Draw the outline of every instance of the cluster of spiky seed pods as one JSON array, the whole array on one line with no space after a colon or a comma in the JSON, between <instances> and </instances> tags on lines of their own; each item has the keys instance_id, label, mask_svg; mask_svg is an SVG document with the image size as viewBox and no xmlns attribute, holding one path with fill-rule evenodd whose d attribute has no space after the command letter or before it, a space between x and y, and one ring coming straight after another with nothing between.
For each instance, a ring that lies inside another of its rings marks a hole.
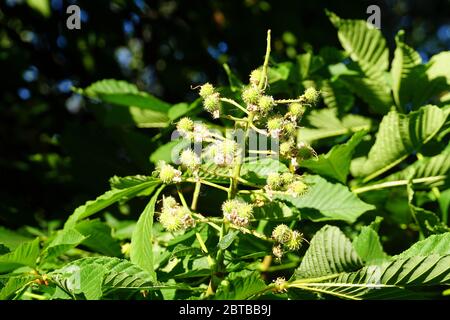
<instances>
[{"instance_id":1,"label":"cluster of spiky seed pods","mask_svg":"<svg viewBox=\"0 0 450 320\"><path fill-rule=\"evenodd\" d=\"M228 223L240 228L250 228L254 207L263 206L267 200L271 201L271 196L276 193L284 193L295 197L300 196L307 192L308 188L301 175L296 174L299 162L316 155L313 149L306 143L297 141L297 135L299 124L307 107L316 104L320 95L318 91L313 88L306 89L303 95L294 99L277 100L272 96L265 93L268 86L267 68L262 67L252 71L249 78L249 84L242 89L239 101L222 97L217 89L209 83L200 86L199 93L202 100L204 109L215 118L228 117L236 121L236 125L243 123L247 125L246 130L252 129L280 142L276 151L281 160L289 162L289 172L273 172L268 175L265 186L260 187L265 193L259 193L259 198L252 203L246 202L238 197L236 193L229 192L229 199L222 204L223 223ZM243 146L238 145L234 140L215 134L205 125L186 117L179 120L177 124L177 130L182 137L187 140L201 143L203 148L200 153L190 149L183 150L179 157L180 168L176 168L164 162L159 163L156 172L161 181L167 184L181 182L184 176L182 170L188 171L200 184L200 173L202 169L202 163L212 162L216 166L228 168L230 173L239 173L242 148L246 146L245 141ZM177 203L173 197L165 197L163 201L159 222L169 231L175 231L187 228L195 225L195 221L190 209ZM291 230L288 226L281 224L274 229L271 238L274 243L273 254L279 261L286 251L294 251L299 249L302 243L302 235L299 231ZM236 106L247 115L243 118L236 118L224 112L225 108L223 102Z\"/></svg>"}]
</instances>

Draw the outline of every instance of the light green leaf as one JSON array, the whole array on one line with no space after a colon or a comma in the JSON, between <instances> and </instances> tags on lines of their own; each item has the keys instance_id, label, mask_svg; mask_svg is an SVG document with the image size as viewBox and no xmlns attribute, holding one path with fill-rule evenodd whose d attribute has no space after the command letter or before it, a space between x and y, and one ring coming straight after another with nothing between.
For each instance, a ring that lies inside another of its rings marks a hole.
<instances>
[{"instance_id":1,"label":"light green leaf","mask_svg":"<svg viewBox=\"0 0 450 320\"><path fill-rule=\"evenodd\" d=\"M115 189L108 191L104 194L100 196L96 199L92 201L88 201L83 205L77 208L70 217L69 217L64 226L64 229L68 229L74 227L77 222L94 214L100 211L118 201L126 198L127 199L134 197L138 195L146 189L150 189L154 190L160 182L152 180L137 184L129 188L123 189Z\"/></svg>"},{"instance_id":2,"label":"light green leaf","mask_svg":"<svg viewBox=\"0 0 450 320\"><path fill-rule=\"evenodd\" d=\"M367 131L359 131L352 136L350 140L343 144L333 146L333 148L325 155L319 155L317 159L311 159L300 162L300 166L307 168L320 175L338 180L340 182L345 183L349 172L350 164L354 150L361 141Z\"/></svg>"},{"instance_id":3,"label":"light green leaf","mask_svg":"<svg viewBox=\"0 0 450 320\"><path fill-rule=\"evenodd\" d=\"M369 130L372 126L372 120L362 116L350 114L346 115L340 120L337 116L337 109L322 109L318 110L314 110L306 117L310 125L299 129L298 136L299 141L313 142L322 139L345 135L350 135L355 132L363 130Z\"/></svg>"},{"instance_id":4,"label":"light green leaf","mask_svg":"<svg viewBox=\"0 0 450 320\"><path fill-rule=\"evenodd\" d=\"M391 111L388 115L384 116L379 128L376 140L369 153L367 158L358 161L364 165L357 167L352 165L352 173L356 176L360 176L365 177L364 182L369 181L395 166L407 158L412 153L419 150L425 144L434 137L443 125L448 115L447 112L435 106L430 105L422 107L418 110L407 115L397 113L396 111Z\"/></svg>"},{"instance_id":5,"label":"light green leaf","mask_svg":"<svg viewBox=\"0 0 450 320\"><path fill-rule=\"evenodd\" d=\"M48 0L26 0L27 4L33 9L39 12L43 16L47 18L51 15L50 1Z\"/></svg>"},{"instance_id":6,"label":"light green leaf","mask_svg":"<svg viewBox=\"0 0 450 320\"><path fill-rule=\"evenodd\" d=\"M190 141L186 139L177 139L179 140L174 140L167 143L157 148L150 156L150 161L156 164L157 163L162 160L168 163L173 163L173 160L180 155L182 150L186 149L187 147L191 145Z\"/></svg>"},{"instance_id":7,"label":"light green leaf","mask_svg":"<svg viewBox=\"0 0 450 320\"><path fill-rule=\"evenodd\" d=\"M45 259L57 257L71 249L74 248L80 244L86 239L84 235L72 228L67 229L59 230L54 238L48 245L44 250L44 255Z\"/></svg>"},{"instance_id":8,"label":"light green leaf","mask_svg":"<svg viewBox=\"0 0 450 320\"><path fill-rule=\"evenodd\" d=\"M30 238L22 235L17 232L8 229L1 226L0 227L0 243L1 243L7 246L10 250L14 250L16 248L21 244L28 241L33 240Z\"/></svg>"},{"instance_id":9,"label":"light green leaf","mask_svg":"<svg viewBox=\"0 0 450 320\"><path fill-rule=\"evenodd\" d=\"M121 256L121 250L119 242L112 237L111 233L111 229L109 226L97 219L93 220L88 220L82 221L75 226L76 230L86 237L82 242L83 245L87 247L96 252L109 256Z\"/></svg>"},{"instance_id":10,"label":"light green leaf","mask_svg":"<svg viewBox=\"0 0 450 320\"><path fill-rule=\"evenodd\" d=\"M39 244L39 240L37 237L35 240L27 242L21 244L13 251L4 255L0 256L0 273L6 273L14 270L23 266L36 267L36 261L38 257L40 252Z\"/></svg>"},{"instance_id":11,"label":"light green leaf","mask_svg":"<svg viewBox=\"0 0 450 320\"><path fill-rule=\"evenodd\" d=\"M449 232L450 228L446 225L440 221L439 217L433 212L419 207L414 204L414 192L413 187L411 183L407 184L408 201L409 207L412 215L416 223L419 227L422 235L427 236L434 234Z\"/></svg>"},{"instance_id":12,"label":"light green leaf","mask_svg":"<svg viewBox=\"0 0 450 320\"><path fill-rule=\"evenodd\" d=\"M238 235L239 233L239 231L235 230L231 230L219 241L218 246L221 250L225 250L231 245Z\"/></svg>"},{"instance_id":13,"label":"light green leaf","mask_svg":"<svg viewBox=\"0 0 450 320\"><path fill-rule=\"evenodd\" d=\"M12 276L8 278L8 280L3 288L1 288L0 293L0 300L6 300L12 298L16 293L21 291L24 287L26 287L32 283L35 278L36 280L36 276L31 275L19 274L21 275Z\"/></svg>"},{"instance_id":14,"label":"light green leaf","mask_svg":"<svg viewBox=\"0 0 450 320\"><path fill-rule=\"evenodd\" d=\"M389 176L384 180L389 181L406 180L413 179L421 179L421 185L426 185L429 187L438 186L444 183L448 178L450 170L450 150L444 150L441 154L431 157L425 157L422 159L418 160L404 169Z\"/></svg>"},{"instance_id":15,"label":"light green leaf","mask_svg":"<svg viewBox=\"0 0 450 320\"><path fill-rule=\"evenodd\" d=\"M227 279L230 283L229 286L221 285L218 289L217 293L215 294L214 299L219 300L244 300L248 299L252 297L263 290L267 286L261 278L258 272L243 271L236 273L231 273Z\"/></svg>"},{"instance_id":16,"label":"light green leaf","mask_svg":"<svg viewBox=\"0 0 450 320\"><path fill-rule=\"evenodd\" d=\"M154 194L142 213L133 232L131 240L131 245L130 258L132 262L151 274L154 280L156 280L156 275L154 271L153 258L153 223L155 207L156 202L161 191L164 189L165 185L163 185Z\"/></svg>"},{"instance_id":17,"label":"light green leaf","mask_svg":"<svg viewBox=\"0 0 450 320\"><path fill-rule=\"evenodd\" d=\"M425 297L416 291L421 287L425 288L434 285L450 284L450 255L441 256L439 255L430 255L428 256L419 256L403 259L397 259L378 265L372 265L365 267L355 272L345 273L330 275L331 280L308 282L308 279L299 279L294 287L322 294L326 294L345 299L393 299L408 298L417 299Z\"/></svg>"},{"instance_id":18,"label":"light green leaf","mask_svg":"<svg viewBox=\"0 0 450 320\"><path fill-rule=\"evenodd\" d=\"M230 88L232 92L237 92L241 90L243 86L244 86L242 82L231 70L228 64L225 63L222 65L227 75Z\"/></svg>"},{"instance_id":19,"label":"light green leaf","mask_svg":"<svg viewBox=\"0 0 450 320\"><path fill-rule=\"evenodd\" d=\"M402 29L397 35L395 40L397 46L395 52L391 70L393 95L396 103L400 110L406 110L406 105L409 101L415 105L418 105L411 100L416 90L425 79L424 78L424 69L420 68L422 61L420 55L412 48L407 45L403 42L404 33Z\"/></svg>"},{"instance_id":20,"label":"light green leaf","mask_svg":"<svg viewBox=\"0 0 450 320\"><path fill-rule=\"evenodd\" d=\"M442 256L450 254L450 232L440 234L432 235L425 239L417 242L408 249L396 256L394 256L395 259L406 258L411 258L417 256L440 255Z\"/></svg>"},{"instance_id":21,"label":"light green leaf","mask_svg":"<svg viewBox=\"0 0 450 320\"><path fill-rule=\"evenodd\" d=\"M362 262L350 241L337 227L326 225L315 234L301 264L295 273L295 279L308 278L316 278L332 274L355 271L359 269L363 266Z\"/></svg>"},{"instance_id":22,"label":"light green leaf","mask_svg":"<svg viewBox=\"0 0 450 320\"><path fill-rule=\"evenodd\" d=\"M353 240L353 245L359 257L367 264L375 265L380 263L386 261L389 257L383 250L379 237L375 230L368 226L364 226L361 230L360 234Z\"/></svg>"},{"instance_id":23,"label":"light green leaf","mask_svg":"<svg viewBox=\"0 0 450 320\"><path fill-rule=\"evenodd\" d=\"M384 74L387 70L389 62L389 54L386 42L380 30L369 26L367 22L363 20L356 20L342 19L330 11L326 11L333 25L338 29L338 36L342 46L356 64L356 66L360 74L356 76L342 75L341 79L349 84L349 87L365 101L366 101L375 112L382 113L386 112L392 104L390 97L390 91L385 79Z\"/></svg>"},{"instance_id":24,"label":"light green leaf","mask_svg":"<svg viewBox=\"0 0 450 320\"><path fill-rule=\"evenodd\" d=\"M100 283L103 291L110 289L138 289L142 287L147 287L151 285L151 275L136 265L127 260L109 257L89 257L74 261L66 265L62 268L49 273L50 278L60 287L72 295L87 291L89 296L98 298L100 293L98 285ZM99 271L99 273L90 272L94 269Z\"/></svg>"},{"instance_id":25,"label":"light green leaf","mask_svg":"<svg viewBox=\"0 0 450 320\"><path fill-rule=\"evenodd\" d=\"M328 108L333 108L337 109L341 113L347 112L353 107L354 101L354 96L340 80L337 79L333 81L328 80L324 80L320 82L320 91L324 102Z\"/></svg>"},{"instance_id":26,"label":"light green leaf","mask_svg":"<svg viewBox=\"0 0 450 320\"><path fill-rule=\"evenodd\" d=\"M302 220L305 218L315 221L338 220L343 220L349 223L355 222L357 218L365 212L374 209L375 207L362 201L345 186L338 183L332 183L319 176L305 176L305 182L310 186L305 195L298 197L294 197L286 195L274 195L274 198L288 202L300 210Z\"/></svg>"},{"instance_id":27,"label":"light green leaf","mask_svg":"<svg viewBox=\"0 0 450 320\"><path fill-rule=\"evenodd\" d=\"M84 89L76 88L75 92L92 98L96 98L105 102L127 107L130 107L129 111L132 116L142 127L145 122L145 127L165 127L169 125L170 120L168 115L168 111L171 105L160 100L145 92L139 91L135 85L123 81L111 79L106 79L94 83Z\"/></svg>"}]
</instances>

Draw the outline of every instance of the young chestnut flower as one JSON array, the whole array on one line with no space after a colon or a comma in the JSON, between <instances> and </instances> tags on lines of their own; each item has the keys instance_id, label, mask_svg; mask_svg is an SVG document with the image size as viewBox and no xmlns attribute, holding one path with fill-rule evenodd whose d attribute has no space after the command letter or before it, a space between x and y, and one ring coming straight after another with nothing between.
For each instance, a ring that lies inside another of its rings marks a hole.
<instances>
[{"instance_id":1,"label":"young chestnut flower","mask_svg":"<svg viewBox=\"0 0 450 320\"><path fill-rule=\"evenodd\" d=\"M186 117L185 117L181 119L180 119L177 124L177 130L180 134L182 136L187 138L191 138L192 133L194 129L194 123L190 118Z\"/></svg>"},{"instance_id":2,"label":"young chestnut flower","mask_svg":"<svg viewBox=\"0 0 450 320\"><path fill-rule=\"evenodd\" d=\"M319 99L320 95L320 92L315 89L316 88L311 87L307 89L306 90L303 96L304 96L307 102L313 105L317 103Z\"/></svg>"},{"instance_id":3,"label":"young chestnut flower","mask_svg":"<svg viewBox=\"0 0 450 320\"><path fill-rule=\"evenodd\" d=\"M180 163L181 163L183 167L193 170L197 169L201 162L200 158L195 152L190 149L185 149L187 150L183 150L180 156Z\"/></svg>"},{"instance_id":4,"label":"young chestnut flower","mask_svg":"<svg viewBox=\"0 0 450 320\"><path fill-rule=\"evenodd\" d=\"M273 256L277 259L276 260L280 261L284 254L284 253L283 249L281 245L275 245L274 247L273 245L272 252Z\"/></svg>"},{"instance_id":5,"label":"young chestnut flower","mask_svg":"<svg viewBox=\"0 0 450 320\"><path fill-rule=\"evenodd\" d=\"M261 92L259 91L257 87L250 86L245 89L244 90L242 93L242 98L244 102L248 105L252 105L254 106L258 105L258 103L260 96Z\"/></svg>"},{"instance_id":6,"label":"young chestnut flower","mask_svg":"<svg viewBox=\"0 0 450 320\"><path fill-rule=\"evenodd\" d=\"M256 69L252 71L250 75L250 83L255 86L258 86L262 75L262 73L261 69Z\"/></svg>"},{"instance_id":7,"label":"young chestnut flower","mask_svg":"<svg viewBox=\"0 0 450 320\"><path fill-rule=\"evenodd\" d=\"M300 180L297 180L293 182L287 187L287 192L291 194L293 196L299 196L303 195L307 192L308 188L308 187L304 182Z\"/></svg>"},{"instance_id":8,"label":"young chestnut flower","mask_svg":"<svg viewBox=\"0 0 450 320\"><path fill-rule=\"evenodd\" d=\"M304 142L300 142L297 147L297 156L299 159L300 160L305 160L309 159L313 157L317 157L317 154L313 148L308 144Z\"/></svg>"},{"instance_id":9,"label":"young chestnut flower","mask_svg":"<svg viewBox=\"0 0 450 320\"><path fill-rule=\"evenodd\" d=\"M214 119L215 118L219 118L220 115L221 105L219 93L215 93L210 95L205 98L203 103L205 110L212 114Z\"/></svg>"},{"instance_id":10,"label":"young chestnut flower","mask_svg":"<svg viewBox=\"0 0 450 320\"><path fill-rule=\"evenodd\" d=\"M277 117L270 118L267 122L267 128L269 133L272 138L277 138L279 137L281 132L283 129L284 119L281 117L277 116Z\"/></svg>"},{"instance_id":11,"label":"young chestnut flower","mask_svg":"<svg viewBox=\"0 0 450 320\"><path fill-rule=\"evenodd\" d=\"M227 166L232 165L235 159L238 149L236 142L229 140L221 140L223 141L218 141L211 145L209 147L207 152L212 159L214 163L220 166Z\"/></svg>"},{"instance_id":12,"label":"young chestnut flower","mask_svg":"<svg viewBox=\"0 0 450 320\"><path fill-rule=\"evenodd\" d=\"M174 198L169 196L170 197L163 197L163 203L161 213L159 217L159 221L163 226L166 230L171 232L176 231L190 227L194 226L195 222L191 215L191 213L188 209L184 207L179 205Z\"/></svg>"},{"instance_id":13,"label":"young chestnut flower","mask_svg":"<svg viewBox=\"0 0 450 320\"><path fill-rule=\"evenodd\" d=\"M212 94L216 93L214 86L209 83L206 83L200 87L199 95L204 99L205 99L209 96L214 95Z\"/></svg>"},{"instance_id":14,"label":"young chestnut flower","mask_svg":"<svg viewBox=\"0 0 450 320\"><path fill-rule=\"evenodd\" d=\"M258 106L257 111L263 115L265 115L270 112L275 105L274 98L271 96L264 95L260 97L258 101Z\"/></svg>"},{"instance_id":15,"label":"young chestnut flower","mask_svg":"<svg viewBox=\"0 0 450 320\"><path fill-rule=\"evenodd\" d=\"M167 184L172 183L176 183L181 182L181 171L180 171L176 169L172 166L168 164L164 161L160 161L157 166L157 170L159 173L159 177L163 183Z\"/></svg>"},{"instance_id":16,"label":"young chestnut flower","mask_svg":"<svg viewBox=\"0 0 450 320\"><path fill-rule=\"evenodd\" d=\"M288 284L284 277L278 277L277 279L273 281L274 283L274 291L277 293L282 293L287 291L287 284Z\"/></svg>"},{"instance_id":17,"label":"young chestnut flower","mask_svg":"<svg viewBox=\"0 0 450 320\"><path fill-rule=\"evenodd\" d=\"M296 251L301 247L303 238L301 233L295 230L296 231L292 231L290 240L285 244L287 248L291 251Z\"/></svg>"},{"instance_id":18,"label":"young chestnut flower","mask_svg":"<svg viewBox=\"0 0 450 320\"><path fill-rule=\"evenodd\" d=\"M279 148L279 152L281 156L288 158L294 155L295 151L295 143L291 139L280 144Z\"/></svg>"},{"instance_id":19,"label":"young chestnut flower","mask_svg":"<svg viewBox=\"0 0 450 320\"><path fill-rule=\"evenodd\" d=\"M295 103L291 103L288 108L290 115L294 116L296 119L302 117L305 111L305 107L300 103L296 102Z\"/></svg>"},{"instance_id":20,"label":"young chestnut flower","mask_svg":"<svg viewBox=\"0 0 450 320\"><path fill-rule=\"evenodd\" d=\"M249 220L252 216L253 212L253 206L245 201L234 199L225 201L222 205L222 209L224 218L233 224L238 226L245 227L249 224Z\"/></svg>"},{"instance_id":21,"label":"young chestnut flower","mask_svg":"<svg viewBox=\"0 0 450 320\"><path fill-rule=\"evenodd\" d=\"M281 224L274 228L274 229L272 233L272 238L279 243L284 244L291 240L292 233L291 229L286 225L285 224Z\"/></svg>"}]
</instances>

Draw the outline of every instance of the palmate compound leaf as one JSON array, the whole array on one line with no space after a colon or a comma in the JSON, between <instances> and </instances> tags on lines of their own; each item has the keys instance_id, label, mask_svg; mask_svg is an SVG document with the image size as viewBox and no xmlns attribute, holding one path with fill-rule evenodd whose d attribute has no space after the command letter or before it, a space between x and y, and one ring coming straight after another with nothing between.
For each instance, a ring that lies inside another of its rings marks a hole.
<instances>
[{"instance_id":1,"label":"palmate compound leaf","mask_svg":"<svg viewBox=\"0 0 450 320\"><path fill-rule=\"evenodd\" d=\"M288 195L279 195L275 194L274 198L288 203L299 209L302 219L310 219L313 221L342 220L352 224L361 215L365 212L374 209L375 207L362 201L344 185L330 182L319 176L315 175L305 177L305 181L309 188L305 195L295 197Z\"/></svg>"},{"instance_id":2,"label":"palmate compound leaf","mask_svg":"<svg viewBox=\"0 0 450 320\"><path fill-rule=\"evenodd\" d=\"M132 262L151 274L154 280L156 280L156 273L154 272L153 245L153 222L156 202L161 191L164 189L165 185L162 185L155 193L152 197L139 218L132 235L131 241L130 258Z\"/></svg>"},{"instance_id":3,"label":"palmate compound leaf","mask_svg":"<svg viewBox=\"0 0 450 320\"><path fill-rule=\"evenodd\" d=\"M346 183L348 172L349 174L350 165L352 156L355 149L366 133L366 131L359 131L352 136L350 140L343 144L333 146L333 147L327 154L323 155L324 154L319 155L317 159L311 159L300 162L301 167L307 168L320 175L331 178L343 183Z\"/></svg>"},{"instance_id":4,"label":"palmate compound leaf","mask_svg":"<svg viewBox=\"0 0 450 320\"><path fill-rule=\"evenodd\" d=\"M148 287L152 285L152 275L136 265L127 260L109 257L89 257L74 261L66 265L62 268L49 273L50 279L71 296L78 294L83 293L87 299L99 299L105 290L116 289L138 289L142 287Z\"/></svg>"},{"instance_id":5,"label":"palmate compound leaf","mask_svg":"<svg viewBox=\"0 0 450 320\"><path fill-rule=\"evenodd\" d=\"M408 115L400 114L395 111L390 111L383 119L380 125L376 140L367 157L354 159L351 166L351 171L354 176L364 177L364 182L369 181L387 171L407 158L412 153L417 151L437 134L445 122L449 112L432 105L427 105L414 112L409 113Z\"/></svg>"},{"instance_id":6,"label":"palmate compound leaf","mask_svg":"<svg viewBox=\"0 0 450 320\"><path fill-rule=\"evenodd\" d=\"M397 298L417 296L419 286L437 285L450 283L450 257L445 243L446 239L443 235L428 238L412 247L403 253L384 262L363 266L360 259L353 248L350 242L340 230L335 227L325 226L314 236L302 262L295 274L293 287L322 294L326 294L346 299L356 299L369 298L376 299Z\"/></svg>"}]
</instances>

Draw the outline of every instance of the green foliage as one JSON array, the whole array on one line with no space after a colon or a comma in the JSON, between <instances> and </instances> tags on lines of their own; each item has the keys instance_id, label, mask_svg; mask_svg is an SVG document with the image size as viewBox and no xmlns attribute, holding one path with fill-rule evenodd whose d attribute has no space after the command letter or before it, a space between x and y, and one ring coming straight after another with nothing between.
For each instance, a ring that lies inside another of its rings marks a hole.
<instances>
[{"instance_id":1,"label":"green foliage","mask_svg":"<svg viewBox=\"0 0 450 320\"><path fill-rule=\"evenodd\" d=\"M415 50L406 43L402 30L395 38L396 47L389 61L389 51L381 31L368 26L367 21L343 19L328 11L343 49L324 47L316 54L311 47L287 61L276 61L271 58L271 36L269 31L265 58L261 66L256 65L247 80L242 81L229 64L221 64L230 84L217 87L209 83L198 87L200 98L190 103L169 104L125 81L107 79L73 91L99 103L88 106L98 111L106 104L104 121L127 127L147 128L140 134L152 150L141 150L141 144L132 146L137 154L145 152L145 170L115 175L109 179L110 190L67 213L65 221L44 221L39 228L24 227L14 232L0 226L0 299L235 299L284 298L330 299L438 298L450 283L449 180L449 78L450 52L439 53L424 64ZM171 141L175 128L181 136Z\"/></svg>"}]
</instances>

